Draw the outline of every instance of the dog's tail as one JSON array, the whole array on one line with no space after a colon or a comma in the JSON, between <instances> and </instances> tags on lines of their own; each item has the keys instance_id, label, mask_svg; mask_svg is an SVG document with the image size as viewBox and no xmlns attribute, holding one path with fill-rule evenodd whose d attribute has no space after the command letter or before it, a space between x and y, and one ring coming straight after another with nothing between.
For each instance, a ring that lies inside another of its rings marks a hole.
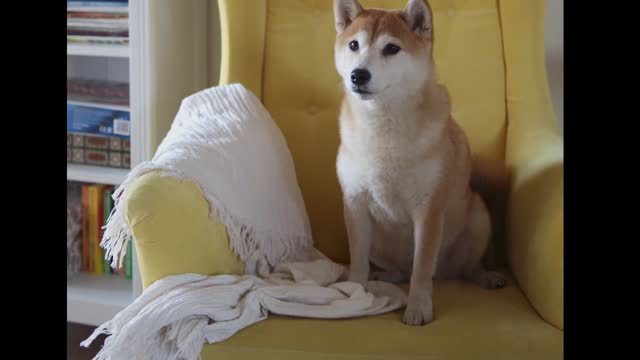
<instances>
[{"instance_id":1,"label":"dog's tail","mask_svg":"<svg viewBox=\"0 0 640 360\"><path fill-rule=\"evenodd\" d=\"M478 157L473 157L473 166L471 178L471 188L477 192L484 196L490 196L493 194L508 192L510 185L511 178L510 173L504 164L500 164L498 161L485 159Z\"/></svg>"},{"instance_id":2,"label":"dog's tail","mask_svg":"<svg viewBox=\"0 0 640 360\"><path fill-rule=\"evenodd\" d=\"M506 211L511 179L511 174L507 167L502 163L495 161L475 157L473 160L473 168L471 178L471 186L472 190L480 194L484 200L490 214L492 231L492 239L486 252L485 265L491 269L496 269L502 267L506 264L506 245L505 241L506 229Z\"/></svg>"}]
</instances>

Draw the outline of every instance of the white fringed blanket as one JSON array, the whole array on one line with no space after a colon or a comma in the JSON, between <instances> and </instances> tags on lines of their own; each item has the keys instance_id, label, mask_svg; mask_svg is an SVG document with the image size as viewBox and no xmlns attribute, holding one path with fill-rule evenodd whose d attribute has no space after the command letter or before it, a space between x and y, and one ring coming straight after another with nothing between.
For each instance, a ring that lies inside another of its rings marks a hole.
<instances>
[{"instance_id":1,"label":"white fringed blanket","mask_svg":"<svg viewBox=\"0 0 640 360\"><path fill-rule=\"evenodd\" d=\"M217 216L226 227L229 234L231 247L245 264L247 272L266 274L270 268L284 260L292 261L303 260L312 246L311 231L301 192L297 182L293 162L284 137L268 112L257 98L241 84L233 84L206 89L184 99L170 129L151 161L142 163L132 170L126 179L114 193L114 209L107 223L101 244L106 250L106 257L112 259L112 266L120 267L131 235L122 208L129 184L143 174L153 170L159 170L165 175L194 181L208 200L213 218Z\"/></svg>"},{"instance_id":2,"label":"white fringed blanket","mask_svg":"<svg viewBox=\"0 0 640 360\"><path fill-rule=\"evenodd\" d=\"M309 221L295 174L292 158L282 134L258 99L240 84L209 88L183 100L172 126L153 159L136 167L114 194L115 206L106 225L102 243L112 261L112 266L121 266L130 232L123 213L122 204L126 198L128 185L140 175L153 170L160 170L162 174L195 181L209 203L212 217L217 216L227 228L231 247L245 264L246 275L221 275L211 277L193 274L174 275L158 280L143 292L136 300L113 319L97 328L81 345L88 346L100 333L109 335L96 359L197 359L205 341L211 343L223 341L241 329L266 318L269 313L312 318L342 318L374 315L399 309L407 304L403 290L389 283L370 281L365 289L361 285L345 281L348 269L331 261L313 248Z\"/></svg>"},{"instance_id":3,"label":"white fringed blanket","mask_svg":"<svg viewBox=\"0 0 640 360\"><path fill-rule=\"evenodd\" d=\"M210 277L194 274L170 276L157 281L148 288L129 307L118 314L114 319L98 328L82 345L87 347L101 333L112 334L105 341L104 346L94 359L198 359L204 342L213 343L223 341L247 326L266 319L269 313L299 317L336 319L376 315L402 308L406 303L406 296L401 289L389 283L369 281L366 292L361 285L351 282L335 282L346 275L345 268L326 259L318 259L313 261L280 265L276 271L264 279L251 275L222 275Z\"/></svg>"}]
</instances>

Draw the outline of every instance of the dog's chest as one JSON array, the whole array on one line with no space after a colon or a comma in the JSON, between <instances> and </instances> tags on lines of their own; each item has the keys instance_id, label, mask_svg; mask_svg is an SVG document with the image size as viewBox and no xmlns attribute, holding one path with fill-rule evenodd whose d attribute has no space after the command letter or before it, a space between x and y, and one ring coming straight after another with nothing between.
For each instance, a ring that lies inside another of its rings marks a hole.
<instances>
[{"instance_id":1,"label":"dog's chest","mask_svg":"<svg viewBox=\"0 0 640 360\"><path fill-rule=\"evenodd\" d=\"M411 222L411 214L416 207L424 204L437 177L437 162L430 160L422 160L409 152L400 152L376 151L376 149L370 149L355 157L347 159L341 167L348 169L348 176L340 176L343 182L351 193L364 195L371 215L380 223L388 223L405 224Z\"/></svg>"}]
</instances>

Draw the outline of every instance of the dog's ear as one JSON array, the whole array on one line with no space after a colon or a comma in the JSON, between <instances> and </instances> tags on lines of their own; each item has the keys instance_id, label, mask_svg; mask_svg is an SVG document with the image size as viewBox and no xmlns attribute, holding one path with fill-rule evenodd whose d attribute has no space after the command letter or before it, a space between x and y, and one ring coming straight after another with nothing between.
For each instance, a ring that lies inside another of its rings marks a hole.
<instances>
[{"instance_id":1,"label":"dog's ear","mask_svg":"<svg viewBox=\"0 0 640 360\"><path fill-rule=\"evenodd\" d=\"M409 0L403 14L404 18L411 30L420 36L427 37L431 37L433 29L433 23L432 12L427 0Z\"/></svg>"},{"instance_id":2,"label":"dog's ear","mask_svg":"<svg viewBox=\"0 0 640 360\"><path fill-rule=\"evenodd\" d=\"M336 31L339 33L343 31L363 10L363 8L357 0L334 0L333 6L334 8L335 23Z\"/></svg>"}]
</instances>

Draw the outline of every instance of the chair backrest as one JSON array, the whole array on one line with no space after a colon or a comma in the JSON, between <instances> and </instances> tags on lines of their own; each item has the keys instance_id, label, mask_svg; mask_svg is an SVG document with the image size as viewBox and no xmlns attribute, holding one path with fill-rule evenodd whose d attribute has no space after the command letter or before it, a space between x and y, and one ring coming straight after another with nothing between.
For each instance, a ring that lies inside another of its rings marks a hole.
<instances>
[{"instance_id":1,"label":"chair backrest","mask_svg":"<svg viewBox=\"0 0 640 360\"><path fill-rule=\"evenodd\" d=\"M298 180L301 187L311 223L316 247L335 261L349 262L348 246L342 208L342 195L337 179L335 163L339 144L338 113L341 96L340 81L335 69L333 51L335 35L332 0L220 0L221 18L223 29L223 57L221 82L241 82L259 96L283 132L294 159ZM504 162L506 131L505 65L498 5L497 0L429 0L434 13L435 59L440 82L448 87L452 100L454 117L467 133L474 155ZM362 0L361 4L366 8L404 8L407 0ZM234 52L234 56L225 56L224 51Z\"/></svg>"}]
</instances>

